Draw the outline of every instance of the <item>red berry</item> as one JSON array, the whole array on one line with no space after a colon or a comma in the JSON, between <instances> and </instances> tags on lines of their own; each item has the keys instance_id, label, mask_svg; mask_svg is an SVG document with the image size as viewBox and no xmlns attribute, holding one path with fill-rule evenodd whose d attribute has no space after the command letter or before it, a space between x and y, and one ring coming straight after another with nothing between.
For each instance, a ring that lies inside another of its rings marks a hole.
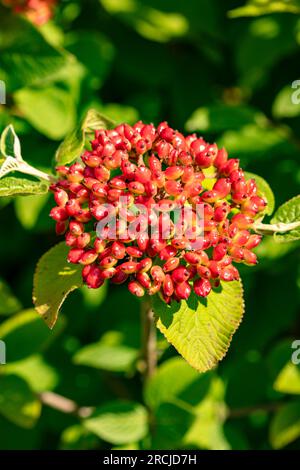
<instances>
[{"instance_id":1,"label":"red berry","mask_svg":"<svg viewBox=\"0 0 300 470\"><path fill-rule=\"evenodd\" d=\"M194 290L196 294L197 295L203 297L207 297L211 290L211 284L209 280L205 279L199 279L194 282Z\"/></svg>"}]
</instances>

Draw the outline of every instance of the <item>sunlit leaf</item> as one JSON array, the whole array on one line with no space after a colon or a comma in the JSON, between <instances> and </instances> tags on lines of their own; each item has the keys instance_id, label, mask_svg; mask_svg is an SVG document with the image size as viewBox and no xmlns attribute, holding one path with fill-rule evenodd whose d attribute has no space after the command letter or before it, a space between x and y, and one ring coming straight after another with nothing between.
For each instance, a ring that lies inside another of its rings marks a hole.
<instances>
[{"instance_id":1,"label":"sunlit leaf","mask_svg":"<svg viewBox=\"0 0 300 470\"><path fill-rule=\"evenodd\" d=\"M277 242L282 243L292 242L300 239L300 195L293 198L286 202L278 208L270 223L276 224L281 222L287 224L291 224L295 223L298 226L285 233L277 233L273 236Z\"/></svg>"},{"instance_id":2,"label":"sunlit leaf","mask_svg":"<svg viewBox=\"0 0 300 470\"><path fill-rule=\"evenodd\" d=\"M147 413L146 409L138 403L134 402L125 402L120 401L116 402L112 402L97 408L91 417L84 420L83 423L84 427L95 434L102 439L113 444L124 444L141 440L148 433Z\"/></svg>"},{"instance_id":3,"label":"sunlit leaf","mask_svg":"<svg viewBox=\"0 0 300 470\"><path fill-rule=\"evenodd\" d=\"M233 335L237 329L242 319L244 311L243 290L241 282L237 281L231 282L223 282L219 288L211 292L207 299L201 300L194 294L191 295L188 301L181 301L180 304L174 303L170 306L167 305L158 298L154 300L153 305L154 312L157 319L157 326L167 339L178 351L190 365L201 372L211 369L225 356L230 344Z\"/></svg>"}]
</instances>

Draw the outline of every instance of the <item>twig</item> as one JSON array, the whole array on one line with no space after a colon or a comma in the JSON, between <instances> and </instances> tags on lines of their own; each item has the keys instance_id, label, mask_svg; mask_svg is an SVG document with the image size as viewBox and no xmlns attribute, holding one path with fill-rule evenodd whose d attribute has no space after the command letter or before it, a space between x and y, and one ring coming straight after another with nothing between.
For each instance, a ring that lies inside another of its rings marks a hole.
<instances>
[{"instance_id":1,"label":"twig","mask_svg":"<svg viewBox=\"0 0 300 470\"><path fill-rule=\"evenodd\" d=\"M262 411L265 412L271 412L276 411L284 405L284 403L276 402L275 403L271 403L259 405L245 407L243 408L232 409L228 411L227 417L230 419L231 418L239 418L246 417L256 412Z\"/></svg>"},{"instance_id":2,"label":"twig","mask_svg":"<svg viewBox=\"0 0 300 470\"><path fill-rule=\"evenodd\" d=\"M48 406L52 408L67 414L72 414L80 418L86 418L90 416L93 411L93 407L81 407L74 401L52 392L47 391L39 394L39 398L43 404Z\"/></svg>"}]
</instances>

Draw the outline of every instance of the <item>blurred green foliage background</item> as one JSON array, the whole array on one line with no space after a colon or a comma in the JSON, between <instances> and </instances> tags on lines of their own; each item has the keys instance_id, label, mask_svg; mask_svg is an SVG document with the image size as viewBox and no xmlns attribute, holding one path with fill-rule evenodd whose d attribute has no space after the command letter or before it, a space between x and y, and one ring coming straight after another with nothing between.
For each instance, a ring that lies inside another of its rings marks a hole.
<instances>
[{"instance_id":1,"label":"blurred green foliage background","mask_svg":"<svg viewBox=\"0 0 300 470\"><path fill-rule=\"evenodd\" d=\"M84 288L72 294L64 305L58 326L51 333L32 309L32 283L35 266L40 256L57 242L53 224L48 215L51 205L48 195L0 199L1 214L0 253L0 337L7 345L7 365L0 365L0 449L105 449L116 448L139 449L243 449L300 448L300 367L291 363L292 342L300 337L299 306L300 295L299 244L277 245L267 238L259 248L260 264L256 267L241 270L245 291L246 314L227 355L217 370L199 376L159 335L159 369L144 391L139 371L140 326L139 303L122 287L104 287L94 293ZM300 40L300 1L252 0L248 1L224 0L73 0L59 1L54 19L38 29L0 6L0 79L6 82L7 104L0 106L0 131L11 122L22 139L23 155L27 161L42 169L49 170L59 143L90 107L94 107L116 121L133 123L139 119L156 124L163 120L185 132L197 131L208 140L225 146L231 156L240 158L243 167L264 177L274 190L277 206L300 191L300 101L299 84L291 84L299 78ZM89 419L62 412L41 403L49 390L73 400L81 407L97 406L97 416ZM149 426L145 405L151 412L151 422Z\"/></svg>"}]
</instances>

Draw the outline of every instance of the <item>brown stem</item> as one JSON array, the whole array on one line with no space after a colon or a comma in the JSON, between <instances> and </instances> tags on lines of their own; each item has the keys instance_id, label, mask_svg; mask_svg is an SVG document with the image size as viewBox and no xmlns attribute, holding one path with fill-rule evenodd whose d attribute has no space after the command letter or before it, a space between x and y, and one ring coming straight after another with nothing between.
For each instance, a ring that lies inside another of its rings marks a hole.
<instances>
[{"instance_id":1,"label":"brown stem","mask_svg":"<svg viewBox=\"0 0 300 470\"><path fill-rule=\"evenodd\" d=\"M144 362L143 367L143 373L145 381L149 379L152 376L156 369L157 361L157 345L156 330L154 322L154 317L150 299L146 298L142 302L141 306L142 338L142 357Z\"/></svg>"},{"instance_id":2,"label":"brown stem","mask_svg":"<svg viewBox=\"0 0 300 470\"><path fill-rule=\"evenodd\" d=\"M273 403L269 403L265 404L246 407L242 408L238 408L229 410L228 414L228 418L239 418L246 417L256 412L262 411L267 412L272 412L276 411L281 408L284 404L285 403L280 402L277 402Z\"/></svg>"},{"instance_id":3,"label":"brown stem","mask_svg":"<svg viewBox=\"0 0 300 470\"><path fill-rule=\"evenodd\" d=\"M93 411L93 407L79 407L79 405L72 400L52 392L47 391L39 394L39 398L43 404L48 406L52 408L67 414L71 414L76 416L80 418L86 418L91 415Z\"/></svg>"}]
</instances>

